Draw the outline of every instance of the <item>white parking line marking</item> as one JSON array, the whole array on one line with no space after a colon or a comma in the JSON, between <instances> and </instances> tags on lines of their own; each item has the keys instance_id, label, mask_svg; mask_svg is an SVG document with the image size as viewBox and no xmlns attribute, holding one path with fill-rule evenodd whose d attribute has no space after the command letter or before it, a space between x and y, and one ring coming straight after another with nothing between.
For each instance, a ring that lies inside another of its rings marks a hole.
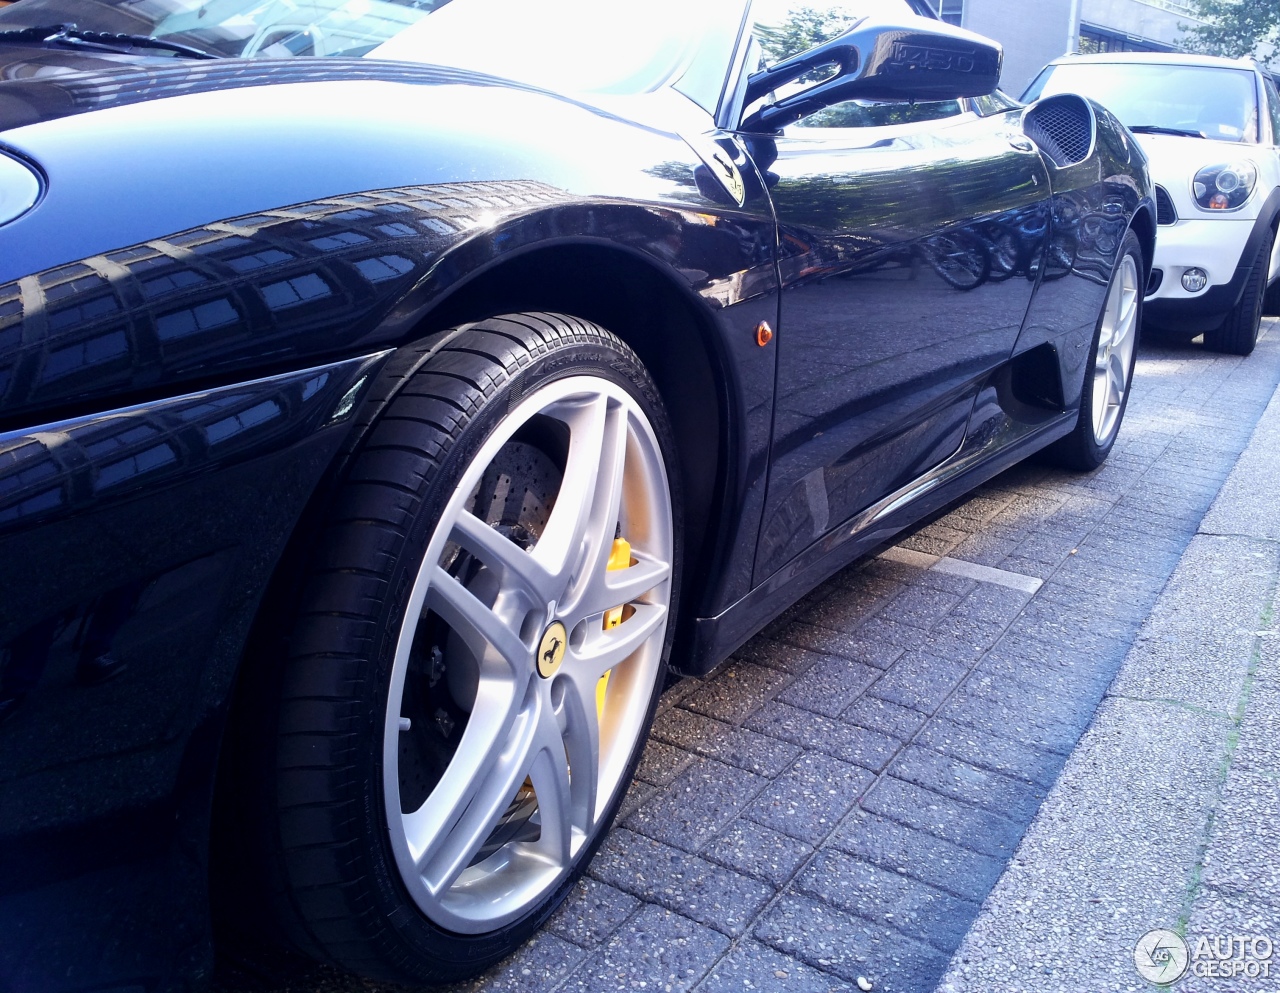
<instances>
[{"instance_id":1,"label":"white parking line marking","mask_svg":"<svg viewBox=\"0 0 1280 993\"><path fill-rule=\"evenodd\" d=\"M1040 579L948 557L941 557L896 546L885 551L878 557L925 570L932 570L1018 590L1033 596L1044 584Z\"/></svg>"}]
</instances>

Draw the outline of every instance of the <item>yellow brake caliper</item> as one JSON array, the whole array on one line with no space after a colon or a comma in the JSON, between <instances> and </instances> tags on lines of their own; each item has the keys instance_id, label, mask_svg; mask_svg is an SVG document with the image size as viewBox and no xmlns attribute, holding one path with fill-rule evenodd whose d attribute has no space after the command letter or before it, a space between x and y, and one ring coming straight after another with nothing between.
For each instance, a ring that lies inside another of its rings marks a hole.
<instances>
[{"instance_id":1,"label":"yellow brake caliper","mask_svg":"<svg viewBox=\"0 0 1280 993\"><path fill-rule=\"evenodd\" d=\"M606 571L618 571L629 568L632 564L631 547L628 541L621 537L614 539ZM607 631L617 627L623 622L625 605L607 610L604 615L603 627ZM606 696L611 670L604 673L597 685L597 703L598 717L602 720Z\"/></svg>"}]
</instances>

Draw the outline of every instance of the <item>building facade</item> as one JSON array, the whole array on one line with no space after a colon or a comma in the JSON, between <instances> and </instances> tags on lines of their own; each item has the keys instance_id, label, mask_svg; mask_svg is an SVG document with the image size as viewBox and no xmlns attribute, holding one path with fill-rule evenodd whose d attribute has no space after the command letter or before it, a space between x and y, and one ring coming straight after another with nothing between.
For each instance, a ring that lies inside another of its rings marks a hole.
<instances>
[{"instance_id":1,"label":"building facade","mask_svg":"<svg viewBox=\"0 0 1280 993\"><path fill-rule=\"evenodd\" d=\"M1186 28L1199 23L1188 0L932 0L944 19L993 38L1005 45L1005 63L1002 88L1017 97L1047 62L1069 52L1140 51L1176 51Z\"/></svg>"}]
</instances>

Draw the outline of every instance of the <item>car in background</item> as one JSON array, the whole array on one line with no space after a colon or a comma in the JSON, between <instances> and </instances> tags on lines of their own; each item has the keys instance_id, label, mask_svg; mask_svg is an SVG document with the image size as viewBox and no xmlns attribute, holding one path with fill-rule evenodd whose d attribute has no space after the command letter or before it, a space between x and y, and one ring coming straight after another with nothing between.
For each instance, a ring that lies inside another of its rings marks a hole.
<instances>
[{"instance_id":1,"label":"car in background","mask_svg":"<svg viewBox=\"0 0 1280 993\"><path fill-rule=\"evenodd\" d=\"M1079 93L1104 104L1134 132L1148 157L1156 188L1160 227L1151 281L1147 288L1145 326L1164 334L1190 338L1202 333L1207 348L1245 356L1254 349L1263 313L1280 314L1280 147L1280 97L1275 80L1254 61L1165 53L1111 53L1065 57L1049 63L1022 97L1028 103L1054 94Z\"/></svg>"},{"instance_id":2,"label":"car in background","mask_svg":"<svg viewBox=\"0 0 1280 993\"><path fill-rule=\"evenodd\" d=\"M572 891L628 795L668 669L701 676L831 574L1035 451L1086 471L1107 458L1124 418L1157 220L1145 157L1118 119L1079 96L1051 97L1028 109L995 97L1000 47L937 19L922 0L832 0L839 36L767 58L762 37L788 14L784 3L689 0L23 0L0 11L0 991L189 990L213 968L215 946L236 963L268 963L281 947L377 980L414 984L470 977L520 946Z\"/></svg>"}]
</instances>

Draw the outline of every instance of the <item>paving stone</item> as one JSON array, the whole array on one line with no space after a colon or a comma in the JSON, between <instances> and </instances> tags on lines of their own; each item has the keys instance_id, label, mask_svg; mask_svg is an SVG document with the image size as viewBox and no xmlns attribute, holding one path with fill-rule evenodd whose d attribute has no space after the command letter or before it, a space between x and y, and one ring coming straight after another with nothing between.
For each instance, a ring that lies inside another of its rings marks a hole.
<instances>
[{"instance_id":1,"label":"paving stone","mask_svg":"<svg viewBox=\"0 0 1280 993\"><path fill-rule=\"evenodd\" d=\"M1004 560L1016 551L1020 542L1020 538L1003 538L981 532L972 535L953 550L952 557L966 562L993 567L1000 567Z\"/></svg>"},{"instance_id":2,"label":"paving stone","mask_svg":"<svg viewBox=\"0 0 1280 993\"><path fill-rule=\"evenodd\" d=\"M881 779L863 799L860 806L868 812L930 834L940 839L998 860L1004 860L1014 854L1026 823L1012 821L998 814L945 797L889 775Z\"/></svg>"},{"instance_id":3,"label":"paving stone","mask_svg":"<svg viewBox=\"0 0 1280 993\"><path fill-rule=\"evenodd\" d=\"M690 752L711 757L730 765L771 778L790 766L800 752L796 747L751 731L729 725L681 708L675 708L655 719L653 733L656 738Z\"/></svg>"},{"instance_id":4,"label":"paving stone","mask_svg":"<svg viewBox=\"0 0 1280 993\"><path fill-rule=\"evenodd\" d=\"M905 651L902 647L882 638L868 637L860 631L850 634L802 623L794 623L787 627L778 637L789 643L823 653L838 655L868 664L882 669L887 668Z\"/></svg>"},{"instance_id":5,"label":"paving stone","mask_svg":"<svg viewBox=\"0 0 1280 993\"><path fill-rule=\"evenodd\" d=\"M850 631L873 616L892 600L892 593L869 585L860 587L848 587L838 596L834 596L808 610L797 618L805 623L838 631Z\"/></svg>"},{"instance_id":6,"label":"paving stone","mask_svg":"<svg viewBox=\"0 0 1280 993\"><path fill-rule=\"evenodd\" d=\"M1025 559L1033 562L1055 566L1062 562L1078 547L1076 542L1058 535L1035 531L1020 543L1009 558ZM1009 568L1007 559L1004 568Z\"/></svg>"},{"instance_id":7,"label":"paving stone","mask_svg":"<svg viewBox=\"0 0 1280 993\"><path fill-rule=\"evenodd\" d=\"M926 632L917 626L890 619L881 614L861 624L856 632L865 641L887 644L908 650L920 644Z\"/></svg>"},{"instance_id":8,"label":"paving stone","mask_svg":"<svg viewBox=\"0 0 1280 993\"><path fill-rule=\"evenodd\" d=\"M685 771L665 790L657 794L625 820L626 826L640 833L691 852L695 851L747 806L770 781L750 773L705 757Z\"/></svg>"},{"instance_id":9,"label":"paving stone","mask_svg":"<svg viewBox=\"0 0 1280 993\"><path fill-rule=\"evenodd\" d=\"M823 660L799 677L777 695L777 700L812 712L830 717L837 716L882 674L879 670L866 664L836 656L825 656Z\"/></svg>"},{"instance_id":10,"label":"paving stone","mask_svg":"<svg viewBox=\"0 0 1280 993\"><path fill-rule=\"evenodd\" d=\"M669 785L678 775L696 761L696 755L651 737L646 744L644 753L636 773L637 778L652 785L661 787ZM663 715L659 715L655 721L655 725L662 720Z\"/></svg>"},{"instance_id":11,"label":"paving stone","mask_svg":"<svg viewBox=\"0 0 1280 993\"><path fill-rule=\"evenodd\" d=\"M1082 644L1077 640L1045 639L1016 622L983 660L1002 654L1019 659L1028 664L1068 670L1082 678L1103 680L1104 684L1110 682L1127 653L1129 646L1109 641L1102 644L1102 651L1097 644Z\"/></svg>"},{"instance_id":12,"label":"paving stone","mask_svg":"<svg viewBox=\"0 0 1280 993\"><path fill-rule=\"evenodd\" d=\"M958 602L953 612L955 616L969 618L979 622L997 625L1003 630L1024 608L1032 598L1021 591L987 583L983 583Z\"/></svg>"},{"instance_id":13,"label":"paving stone","mask_svg":"<svg viewBox=\"0 0 1280 993\"><path fill-rule=\"evenodd\" d=\"M651 799L658 794L658 789L653 785L637 779L630 784L619 808L616 821L620 823Z\"/></svg>"},{"instance_id":14,"label":"paving stone","mask_svg":"<svg viewBox=\"0 0 1280 993\"><path fill-rule=\"evenodd\" d=\"M1039 579L1045 581L1051 577L1058 568L1058 563L1050 564L1033 559L1023 557L1015 553L1009 556L1001 563L1000 568L1005 571L1018 575Z\"/></svg>"},{"instance_id":15,"label":"paving stone","mask_svg":"<svg viewBox=\"0 0 1280 993\"><path fill-rule=\"evenodd\" d=\"M693 677L684 677L678 679L663 691L656 709L656 713L660 713L677 705L690 695L698 690L703 684L704 680Z\"/></svg>"},{"instance_id":16,"label":"paving stone","mask_svg":"<svg viewBox=\"0 0 1280 993\"><path fill-rule=\"evenodd\" d=\"M591 866L591 873L599 880L649 903L656 903L731 936L737 936L773 896L774 889L757 880L623 829L613 833L606 841Z\"/></svg>"},{"instance_id":17,"label":"paving stone","mask_svg":"<svg viewBox=\"0 0 1280 993\"><path fill-rule=\"evenodd\" d=\"M960 601L960 597L950 593L916 585L901 594L883 609L879 616L885 619L928 630L940 619L954 608Z\"/></svg>"},{"instance_id":18,"label":"paving stone","mask_svg":"<svg viewBox=\"0 0 1280 993\"><path fill-rule=\"evenodd\" d=\"M657 906L647 905L584 963L560 989L596 993L605 990L659 990L681 993L692 988L729 947L729 939L717 932Z\"/></svg>"},{"instance_id":19,"label":"paving stone","mask_svg":"<svg viewBox=\"0 0 1280 993\"><path fill-rule=\"evenodd\" d=\"M841 719L882 734L906 740L912 737L927 718L923 713L871 696L865 696L855 702L841 715Z\"/></svg>"},{"instance_id":20,"label":"paving stone","mask_svg":"<svg viewBox=\"0 0 1280 993\"><path fill-rule=\"evenodd\" d=\"M914 567L877 557L866 560L845 573L845 581L850 588L864 588L871 586L891 595L913 582L919 572Z\"/></svg>"},{"instance_id":21,"label":"paving stone","mask_svg":"<svg viewBox=\"0 0 1280 993\"><path fill-rule=\"evenodd\" d=\"M734 662L721 668L696 691L681 702L685 708L731 724L741 724L744 719L789 683L792 677L784 673L750 663Z\"/></svg>"},{"instance_id":22,"label":"paving stone","mask_svg":"<svg viewBox=\"0 0 1280 993\"><path fill-rule=\"evenodd\" d=\"M734 654L735 659L794 674L803 673L830 656L774 639L761 636L751 640Z\"/></svg>"},{"instance_id":23,"label":"paving stone","mask_svg":"<svg viewBox=\"0 0 1280 993\"><path fill-rule=\"evenodd\" d=\"M942 840L922 831L907 827L858 809L841 826L832 841L835 847L868 862L932 885L962 899L980 902L999 876L1004 864L1000 861Z\"/></svg>"},{"instance_id":24,"label":"paving stone","mask_svg":"<svg viewBox=\"0 0 1280 993\"><path fill-rule=\"evenodd\" d=\"M1088 695L1096 698L1101 695L1114 677L1116 669L1103 661L1081 656L1079 663L1057 664L1039 662L1006 646L1003 640L979 662L969 677L968 684L976 689L997 684L1012 684L1063 696Z\"/></svg>"},{"instance_id":25,"label":"paving stone","mask_svg":"<svg viewBox=\"0 0 1280 993\"><path fill-rule=\"evenodd\" d=\"M483 976L475 985L488 993L538 993L555 989L571 971L588 957L588 952L552 933L539 932L512 956ZM360 988L369 989L362 982Z\"/></svg>"},{"instance_id":26,"label":"paving stone","mask_svg":"<svg viewBox=\"0 0 1280 993\"><path fill-rule=\"evenodd\" d=\"M813 852L812 846L749 820L740 819L735 821L721 834L704 847L701 853L705 858L731 869L765 881L779 888L790 880L798 868Z\"/></svg>"},{"instance_id":27,"label":"paving stone","mask_svg":"<svg viewBox=\"0 0 1280 993\"><path fill-rule=\"evenodd\" d=\"M919 646L922 651L933 656L971 665L999 640L1006 630L1006 624L988 622L960 615L951 615L941 620L928 634Z\"/></svg>"},{"instance_id":28,"label":"paving stone","mask_svg":"<svg viewBox=\"0 0 1280 993\"><path fill-rule=\"evenodd\" d=\"M962 686L939 710L938 716L994 734L1003 734L1043 749L1066 754L1073 748L1087 722L1088 715L1080 712L1065 716L1040 709L1037 695L1023 687L1006 684L1002 686L983 685L979 682Z\"/></svg>"},{"instance_id":29,"label":"paving stone","mask_svg":"<svg viewBox=\"0 0 1280 993\"><path fill-rule=\"evenodd\" d=\"M795 838L816 843L830 833L839 820L873 781L875 777L868 771L817 752L810 752L802 756L789 771L770 784L747 809L746 817Z\"/></svg>"},{"instance_id":30,"label":"paving stone","mask_svg":"<svg viewBox=\"0 0 1280 993\"><path fill-rule=\"evenodd\" d=\"M935 524L923 530L907 536L898 543L900 547L941 557L949 555L970 533L944 524Z\"/></svg>"},{"instance_id":31,"label":"paving stone","mask_svg":"<svg viewBox=\"0 0 1280 993\"><path fill-rule=\"evenodd\" d=\"M1280 685L1260 678L1253 683L1240 731L1234 766L1238 769L1280 778ZM1271 638L1268 642L1275 644L1279 639Z\"/></svg>"},{"instance_id":32,"label":"paving stone","mask_svg":"<svg viewBox=\"0 0 1280 993\"><path fill-rule=\"evenodd\" d=\"M583 948L594 949L636 911L641 904L636 898L622 891L590 877L584 877L578 882L564 904L555 912L546 925L547 930Z\"/></svg>"},{"instance_id":33,"label":"paving stone","mask_svg":"<svg viewBox=\"0 0 1280 993\"><path fill-rule=\"evenodd\" d=\"M1251 896L1244 897L1222 892L1210 887L1203 887L1196 893L1187 926L1187 937L1193 939L1197 936L1256 935L1269 936L1274 943L1280 935L1280 906L1261 902ZM1278 963L1272 958L1273 975ZM1220 980L1214 985L1226 985ZM1180 984L1178 989L1180 993L1184 986Z\"/></svg>"},{"instance_id":34,"label":"paving stone","mask_svg":"<svg viewBox=\"0 0 1280 993\"><path fill-rule=\"evenodd\" d=\"M980 585L977 581L966 577L954 575L930 569L922 572L917 581L918 585L942 591L962 597L969 593Z\"/></svg>"},{"instance_id":35,"label":"paving stone","mask_svg":"<svg viewBox=\"0 0 1280 993\"><path fill-rule=\"evenodd\" d=\"M1006 737L937 718L928 722L915 740L913 744L932 749L980 768L996 772L1047 788L1052 785L1063 765L1064 757Z\"/></svg>"},{"instance_id":36,"label":"paving stone","mask_svg":"<svg viewBox=\"0 0 1280 993\"><path fill-rule=\"evenodd\" d=\"M1018 821L1030 821L1046 792L1044 787L993 772L930 749L912 744L895 759L890 768L895 776L935 792L1003 815Z\"/></svg>"},{"instance_id":37,"label":"paving stone","mask_svg":"<svg viewBox=\"0 0 1280 993\"><path fill-rule=\"evenodd\" d=\"M875 772L881 771L902 746L901 740L842 721L830 719L774 700L767 704L748 719L747 726L759 732L813 750L819 751Z\"/></svg>"},{"instance_id":38,"label":"paving stone","mask_svg":"<svg viewBox=\"0 0 1280 993\"><path fill-rule=\"evenodd\" d=\"M788 993L854 993L859 987L837 977L810 967L763 944L753 941L745 941L732 949L726 957L720 960L698 988L698 993L740 993L744 991L784 990Z\"/></svg>"},{"instance_id":39,"label":"paving stone","mask_svg":"<svg viewBox=\"0 0 1280 993\"><path fill-rule=\"evenodd\" d=\"M865 977L879 993L926 993L933 990L947 963L947 957L931 947L892 930L839 910L810 897L788 894L771 907L755 928L754 934L757 939L816 968L834 973L850 982Z\"/></svg>"},{"instance_id":40,"label":"paving stone","mask_svg":"<svg viewBox=\"0 0 1280 993\"><path fill-rule=\"evenodd\" d=\"M899 659L869 691L872 696L925 713L932 713L963 680L968 673L968 666L918 652L911 652Z\"/></svg>"},{"instance_id":41,"label":"paving stone","mask_svg":"<svg viewBox=\"0 0 1280 993\"><path fill-rule=\"evenodd\" d=\"M1251 900L1261 900L1280 907L1280 867L1275 854L1280 851L1280 783L1275 778L1233 768L1227 775L1204 863L1202 882L1220 891L1248 896Z\"/></svg>"},{"instance_id":42,"label":"paving stone","mask_svg":"<svg viewBox=\"0 0 1280 993\"><path fill-rule=\"evenodd\" d=\"M959 899L924 883L875 866L842 853L824 850L805 869L795 882L794 888L838 908L898 930L948 953L958 945L978 911L977 903Z\"/></svg>"}]
</instances>

